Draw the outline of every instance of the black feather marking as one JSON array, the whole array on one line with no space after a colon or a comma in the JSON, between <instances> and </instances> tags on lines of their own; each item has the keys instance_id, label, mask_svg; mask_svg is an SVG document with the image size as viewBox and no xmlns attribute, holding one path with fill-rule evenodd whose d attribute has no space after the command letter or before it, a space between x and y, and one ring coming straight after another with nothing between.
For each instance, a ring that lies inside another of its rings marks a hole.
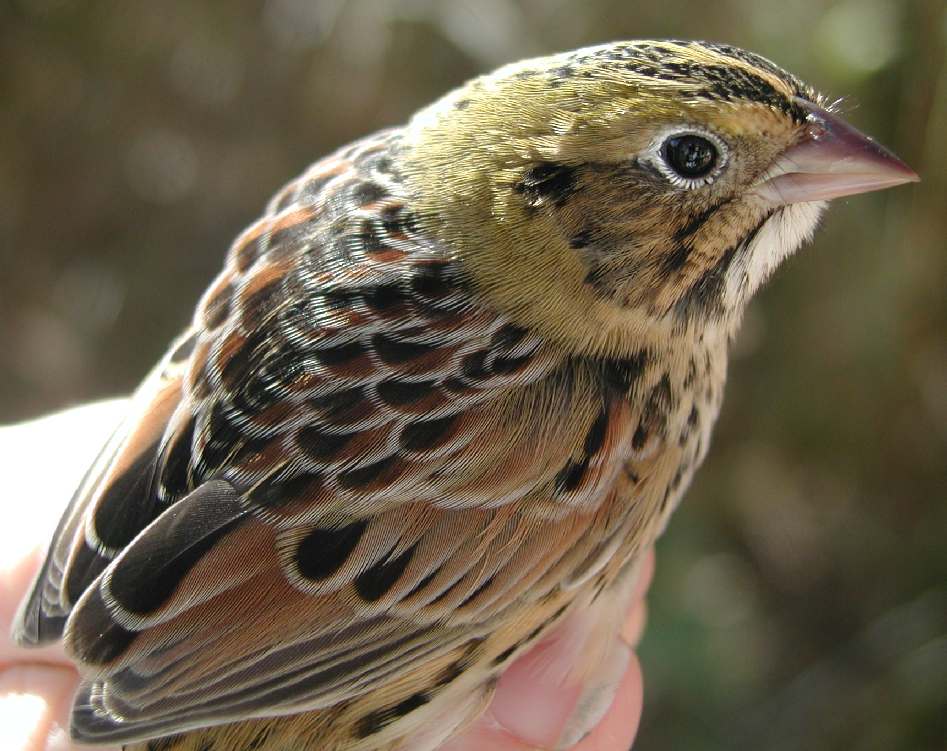
<instances>
[{"instance_id":1,"label":"black feather marking","mask_svg":"<svg viewBox=\"0 0 947 751\"><path fill-rule=\"evenodd\" d=\"M579 167L552 162L541 162L528 170L514 188L517 193L523 195L528 205L536 207L549 202L560 209L578 189Z\"/></svg>"},{"instance_id":2,"label":"black feather marking","mask_svg":"<svg viewBox=\"0 0 947 751\"><path fill-rule=\"evenodd\" d=\"M673 395L671 387L669 374L665 373L659 381L653 388L649 396L646 409L650 416L662 416L667 412L671 405L673 400Z\"/></svg>"},{"instance_id":3,"label":"black feather marking","mask_svg":"<svg viewBox=\"0 0 947 751\"><path fill-rule=\"evenodd\" d=\"M590 244L593 234L592 230L587 228L580 231L571 237L569 241L570 247L577 250L585 248Z\"/></svg>"},{"instance_id":4,"label":"black feather marking","mask_svg":"<svg viewBox=\"0 0 947 751\"><path fill-rule=\"evenodd\" d=\"M188 472L191 460L192 444L196 419L192 417L184 429L175 438L173 442L166 451L164 464L161 470L160 482L168 498L175 499L184 495L191 489Z\"/></svg>"},{"instance_id":5,"label":"black feather marking","mask_svg":"<svg viewBox=\"0 0 947 751\"><path fill-rule=\"evenodd\" d=\"M498 666L502 664L521 646L520 642L516 642L504 650L495 657L492 662L493 666Z\"/></svg>"},{"instance_id":6,"label":"black feather marking","mask_svg":"<svg viewBox=\"0 0 947 751\"><path fill-rule=\"evenodd\" d=\"M667 416L673 401L673 395L668 374L666 372L660 380L652 389L648 396L643 409L641 419L632 438L632 448L637 451L642 449L652 433L656 431L662 431L666 428Z\"/></svg>"},{"instance_id":7,"label":"black feather marking","mask_svg":"<svg viewBox=\"0 0 947 751\"><path fill-rule=\"evenodd\" d=\"M70 566L72 574L63 582L67 601L71 603L77 602L89 584L94 581L109 563L110 559L100 555L83 540L71 561Z\"/></svg>"},{"instance_id":8,"label":"black feather marking","mask_svg":"<svg viewBox=\"0 0 947 751\"><path fill-rule=\"evenodd\" d=\"M721 203L715 203L699 212L688 220L688 222L675 232L674 237L675 242L679 244L685 244L693 235L697 233L707 220L722 206L729 202L729 199Z\"/></svg>"},{"instance_id":9,"label":"black feather marking","mask_svg":"<svg viewBox=\"0 0 947 751\"><path fill-rule=\"evenodd\" d=\"M262 325L264 320L277 308L280 295L283 289L283 283L282 279L277 279L256 290L243 301L242 312L242 319L245 329L252 330Z\"/></svg>"},{"instance_id":10,"label":"black feather marking","mask_svg":"<svg viewBox=\"0 0 947 751\"><path fill-rule=\"evenodd\" d=\"M157 441L143 451L119 477L107 487L94 512L94 527L96 536L105 546L116 549L124 548L155 516L155 504L151 489L158 445Z\"/></svg>"},{"instance_id":11,"label":"black feather marking","mask_svg":"<svg viewBox=\"0 0 947 751\"><path fill-rule=\"evenodd\" d=\"M357 386L351 388L338 390L321 397L317 397L310 400L310 404L321 413L324 419L332 423L345 424L357 422L372 411L372 407L364 392L363 388Z\"/></svg>"},{"instance_id":12,"label":"black feather marking","mask_svg":"<svg viewBox=\"0 0 947 751\"><path fill-rule=\"evenodd\" d=\"M612 358L600 360L603 380L608 388L620 394L627 394L643 373L648 360L648 354L647 350L642 350L627 358Z\"/></svg>"},{"instance_id":13,"label":"black feather marking","mask_svg":"<svg viewBox=\"0 0 947 751\"><path fill-rule=\"evenodd\" d=\"M297 441L298 445L311 457L320 461L327 461L339 455L349 443L355 435L354 433L330 433L318 427L312 426L301 429Z\"/></svg>"},{"instance_id":14,"label":"black feather marking","mask_svg":"<svg viewBox=\"0 0 947 751\"><path fill-rule=\"evenodd\" d=\"M414 555L417 546L416 544L394 559L387 559L374 565L359 575L354 582L355 588L361 598L372 603L384 596L398 581Z\"/></svg>"},{"instance_id":15,"label":"black feather marking","mask_svg":"<svg viewBox=\"0 0 947 751\"><path fill-rule=\"evenodd\" d=\"M384 402L391 406L405 406L419 401L433 393L436 387L436 381L403 381L392 379L380 382L376 387L379 395Z\"/></svg>"},{"instance_id":16,"label":"black feather marking","mask_svg":"<svg viewBox=\"0 0 947 751\"><path fill-rule=\"evenodd\" d=\"M94 588L83 602L81 609L74 611L71 629L73 650L78 658L92 665L106 665L122 655L131 646L138 634L126 629L114 622L98 588Z\"/></svg>"},{"instance_id":17,"label":"black feather marking","mask_svg":"<svg viewBox=\"0 0 947 751\"><path fill-rule=\"evenodd\" d=\"M767 214L753 230L723 253L714 265L707 269L681 296L674 306L674 310L678 317L685 319L695 314L714 315L721 314L723 310L722 295L725 283L727 271L737 254L749 246L772 214Z\"/></svg>"},{"instance_id":18,"label":"black feather marking","mask_svg":"<svg viewBox=\"0 0 947 751\"><path fill-rule=\"evenodd\" d=\"M297 548L295 558L301 575L312 580L323 580L335 574L343 565L358 543L367 526L367 521L357 521L340 528L314 528L300 542Z\"/></svg>"},{"instance_id":19,"label":"black feather marking","mask_svg":"<svg viewBox=\"0 0 947 751\"><path fill-rule=\"evenodd\" d=\"M443 381L443 385L444 389L451 393L458 394L465 394L476 390L476 386L470 384L458 378L449 378Z\"/></svg>"},{"instance_id":20,"label":"black feather marking","mask_svg":"<svg viewBox=\"0 0 947 751\"><path fill-rule=\"evenodd\" d=\"M725 282L725 272L736 252L735 245L726 251L717 264L705 271L689 289L685 291L675 305L676 312L682 317L701 313L707 315L713 315L722 313L722 294Z\"/></svg>"},{"instance_id":21,"label":"black feather marking","mask_svg":"<svg viewBox=\"0 0 947 751\"><path fill-rule=\"evenodd\" d=\"M109 593L128 611L142 615L154 612L168 600L194 565L228 533L237 526L247 513L240 507L234 488L222 481L213 481L202 486L176 504L158 518L142 537L126 550L113 571L108 584Z\"/></svg>"},{"instance_id":22,"label":"black feather marking","mask_svg":"<svg viewBox=\"0 0 947 751\"><path fill-rule=\"evenodd\" d=\"M385 208L381 213L382 227L390 235L415 233L418 229L417 217L414 213L406 209L401 205L392 205Z\"/></svg>"},{"instance_id":23,"label":"black feather marking","mask_svg":"<svg viewBox=\"0 0 947 751\"><path fill-rule=\"evenodd\" d=\"M232 397L232 412L251 417L281 401L284 395L283 390L286 382L293 380L294 370L299 368L300 354L284 347L279 350L274 357L267 362L265 369L258 370Z\"/></svg>"},{"instance_id":24,"label":"black feather marking","mask_svg":"<svg viewBox=\"0 0 947 751\"><path fill-rule=\"evenodd\" d=\"M385 363L391 365L396 365L411 361L423 356L437 349L435 345L413 342L401 341L382 334L376 334L372 339L373 346L380 359Z\"/></svg>"},{"instance_id":25,"label":"black feather marking","mask_svg":"<svg viewBox=\"0 0 947 751\"><path fill-rule=\"evenodd\" d=\"M324 305L327 310L335 313L348 311L354 308L359 301L360 297L358 290L351 289L340 287L320 291L316 298ZM306 315L305 311L302 315Z\"/></svg>"},{"instance_id":26,"label":"black feather marking","mask_svg":"<svg viewBox=\"0 0 947 751\"><path fill-rule=\"evenodd\" d=\"M462 659L448 665L441 673L436 680L435 687L438 688L449 684L462 675L464 671L464 665Z\"/></svg>"},{"instance_id":27,"label":"black feather marking","mask_svg":"<svg viewBox=\"0 0 947 751\"><path fill-rule=\"evenodd\" d=\"M672 252L665 256L661 262L661 268L664 274L671 274L680 270L686 263L693 249L691 245L686 243L679 243Z\"/></svg>"},{"instance_id":28,"label":"black feather marking","mask_svg":"<svg viewBox=\"0 0 947 751\"><path fill-rule=\"evenodd\" d=\"M429 603L431 605L438 605L464 587L468 582L468 576L462 576L453 583Z\"/></svg>"},{"instance_id":29,"label":"black feather marking","mask_svg":"<svg viewBox=\"0 0 947 751\"><path fill-rule=\"evenodd\" d=\"M510 349L516 346L527 334L528 330L515 324L507 323L497 330L491 337L491 346L498 347L504 349Z\"/></svg>"},{"instance_id":30,"label":"black feather marking","mask_svg":"<svg viewBox=\"0 0 947 751\"><path fill-rule=\"evenodd\" d=\"M584 450L587 455L591 457L595 455L603 445L608 423L608 416L603 409L599 414L593 423L585 439Z\"/></svg>"},{"instance_id":31,"label":"black feather marking","mask_svg":"<svg viewBox=\"0 0 947 751\"><path fill-rule=\"evenodd\" d=\"M442 570L442 566L438 566L413 587L411 591L405 596L405 598L409 597L425 589L435 578Z\"/></svg>"},{"instance_id":32,"label":"black feather marking","mask_svg":"<svg viewBox=\"0 0 947 751\"><path fill-rule=\"evenodd\" d=\"M398 704L366 714L355 727L357 737L365 738L378 732L391 723L428 703L431 697L427 692L419 692L412 695Z\"/></svg>"},{"instance_id":33,"label":"black feather marking","mask_svg":"<svg viewBox=\"0 0 947 751\"><path fill-rule=\"evenodd\" d=\"M381 284L374 287L364 290L363 294L366 304L371 308L378 313L385 313L389 312L394 308L406 305L408 298L405 292L398 285L392 284Z\"/></svg>"},{"instance_id":34,"label":"black feather marking","mask_svg":"<svg viewBox=\"0 0 947 751\"><path fill-rule=\"evenodd\" d=\"M524 641L528 643L537 637L548 624L548 622L542 623L534 628L527 636Z\"/></svg>"},{"instance_id":35,"label":"black feather marking","mask_svg":"<svg viewBox=\"0 0 947 751\"><path fill-rule=\"evenodd\" d=\"M292 223L274 230L265 236L265 246L260 250L265 250L266 258L281 258L295 253L305 240L306 235L312 226L308 219L297 220ZM240 267L238 263L238 267L242 271L246 270L246 266ZM259 244L263 245L262 238Z\"/></svg>"},{"instance_id":36,"label":"black feather marking","mask_svg":"<svg viewBox=\"0 0 947 751\"><path fill-rule=\"evenodd\" d=\"M338 478L338 482L341 487L347 489L356 489L364 486L376 480L392 468L400 461L398 456L392 455L366 466L346 471L340 474Z\"/></svg>"},{"instance_id":37,"label":"black feather marking","mask_svg":"<svg viewBox=\"0 0 947 751\"><path fill-rule=\"evenodd\" d=\"M270 509L277 509L287 504L295 503L303 499L315 497L324 484L321 476L317 474L300 474L284 479L267 479L259 483L247 496L249 501L258 507Z\"/></svg>"},{"instance_id":38,"label":"black feather marking","mask_svg":"<svg viewBox=\"0 0 947 751\"><path fill-rule=\"evenodd\" d=\"M726 101L737 99L765 104L796 118L798 107L793 104L790 99L776 90L768 81L753 73L737 66L717 65L702 65L701 70L702 75L709 79L709 90Z\"/></svg>"},{"instance_id":39,"label":"black feather marking","mask_svg":"<svg viewBox=\"0 0 947 751\"><path fill-rule=\"evenodd\" d=\"M486 360L490 353L488 350L478 350L465 356L461 363L461 370L463 377L472 380L481 380L489 378L491 374L486 367Z\"/></svg>"},{"instance_id":40,"label":"black feather marking","mask_svg":"<svg viewBox=\"0 0 947 751\"><path fill-rule=\"evenodd\" d=\"M632 448L636 451L640 451L646 443L648 437L648 433L647 429L643 423L640 423L637 427L632 439Z\"/></svg>"},{"instance_id":41,"label":"black feather marking","mask_svg":"<svg viewBox=\"0 0 947 751\"><path fill-rule=\"evenodd\" d=\"M361 249L365 253L379 252L387 247L381 235L380 229L374 219L365 219L361 224L357 232L341 236L336 244L340 257L348 259L353 248Z\"/></svg>"},{"instance_id":42,"label":"black feather marking","mask_svg":"<svg viewBox=\"0 0 947 751\"><path fill-rule=\"evenodd\" d=\"M491 370L494 374L501 375L509 375L518 372L534 359L531 353L517 357L511 357L497 356L494 360Z\"/></svg>"},{"instance_id":43,"label":"black feather marking","mask_svg":"<svg viewBox=\"0 0 947 751\"><path fill-rule=\"evenodd\" d=\"M218 401L214 404L208 425L206 441L200 452L201 469L206 473L223 465L237 447L242 444L243 434L233 423L224 404Z\"/></svg>"},{"instance_id":44,"label":"black feather marking","mask_svg":"<svg viewBox=\"0 0 947 751\"><path fill-rule=\"evenodd\" d=\"M241 346L221 368L221 379L229 390L236 392L249 377L267 346L268 331L261 329L252 332L246 339Z\"/></svg>"},{"instance_id":45,"label":"black feather marking","mask_svg":"<svg viewBox=\"0 0 947 751\"><path fill-rule=\"evenodd\" d=\"M403 430L400 437L400 443L402 447L410 451L425 451L434 449L442 445L449 439L451 429L457 418L454 414L443 418L409 423Z\"/></svg>"},{"instance_id":46,"label":"black feather marking","mask_svg":"<svg viewBox=\"0 0 947 751\"><path fill-rule=\"evenodd\" d=\"M357 341L348 342L323 349L315 350L314 355L323 365L330 366L343 364L366 354L367 349L361 342Z\"/></svg>"},{"instance_id":47,"label":"black feather marking","mask_svg":"<svg viewBox=\"0 0 947 751\"><path fill-rule=\"evenodd\" d=\"M569 462L557 475L555 481L557 492L562 493L574 492L580 485L584 478L589 465L589 457L585 456L582 460Z\"/></svg>"},{"instance_id":48,"label":"black feather marking","mask_svg":"<svg viewBox=\"0 0 947 751\"><path fill-rule=\"evenodd\" d=\"M472 602L494 582L496 574L493 574L488 577L477 587L461 601L457 607L460 608L465 606Z\"/></svg>"},{"instance_id":49,"label":"black feather marking","mask_svg":"<svg viewBox=\"0 0 947 751\"><path fill-rule=\"evenodd\" d=\"M390 194L385 187L377 183L368 181L357 183L352 192L352 199L356 205L361 206L373 203L386 197Z\"/></svg>"},{"instance_id":50,"label":"black feather marking","mask_svg":"<svg viewBox=\"0 0 947 751\"><path fill-rule=\"evenodd\" d=\"M437 300L448 296L455 290L451 279L446 275L447 269L447 263L418 263L413 268L410 280L412 290L417 294L425 298Z\"/></svg>"}]
</instances>

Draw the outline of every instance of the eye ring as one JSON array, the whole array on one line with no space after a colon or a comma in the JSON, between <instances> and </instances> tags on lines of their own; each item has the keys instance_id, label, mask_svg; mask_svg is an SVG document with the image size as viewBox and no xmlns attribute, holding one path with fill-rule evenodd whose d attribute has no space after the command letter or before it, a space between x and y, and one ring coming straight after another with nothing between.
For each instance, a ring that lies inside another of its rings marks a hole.
<instances>
[{"instance_id":1,"label":"eye ring","mask_svg":"<svg viewBox=\"0 0 947 751\"><path fill-rule=\"evenodd\" d=\"M723 141L716 135L705 130L691 127L667 132L656 139L652 147L651 161L661 174L673 185L687 189L691 189L709 185L714 182L727 165L729 152Z\"/></svg>"}]
</instances>

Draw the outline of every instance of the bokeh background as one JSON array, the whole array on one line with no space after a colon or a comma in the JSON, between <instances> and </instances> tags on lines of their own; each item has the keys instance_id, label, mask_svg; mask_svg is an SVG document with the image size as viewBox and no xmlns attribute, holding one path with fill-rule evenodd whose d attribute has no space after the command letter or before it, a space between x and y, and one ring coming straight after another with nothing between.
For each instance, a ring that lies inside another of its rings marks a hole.
<instances>
[{"instance_id":1,"label":"bokeh background","mask_svg":"<svg viewBox=\"0 0 947 751\"><path fill-rule=\"evenodd\" d=\"M649 632L641 648L648 693L638 749L867 751L947 749L947 127L947 8L942 0L755 0L630 2L626 0L268 0L259 2L7 0L0 10L0 422L9 422L86 400L130 391L185 322L199 293L216 272L229 242L259 211L269 195L316 157L356 137L394 123L470 76L517 58L620 38L684 36L727 41L764 53L843 102L848 119L894 149L923 175L922 184L837 202L812 246L793 259L752 307L734 351L725 408L707 464L660 545Z\"/></svg>"}]
</instances>

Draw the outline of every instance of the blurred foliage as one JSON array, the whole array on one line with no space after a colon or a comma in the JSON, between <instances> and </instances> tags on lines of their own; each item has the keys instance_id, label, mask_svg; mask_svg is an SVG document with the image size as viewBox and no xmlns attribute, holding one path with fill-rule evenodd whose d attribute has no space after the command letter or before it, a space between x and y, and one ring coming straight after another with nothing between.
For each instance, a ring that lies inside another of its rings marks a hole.
<instances>
[{"instance_id":1,"label":"blurred foliage","mask_svg":"<svg viewBox=\"0 0 947 751\"><path fill-rule=\"evenodd\" d=\"M472 75L513 59L619 38L683 36L724 40L764 53L833 96L844 95L843 113L918 168L923 184L837 202L813 245L788 265L753 305L734 352L727 402L708 463L661 544L650 628L641 650L648 688L639 749L862 751L947 748L947 295L947 66L947 14L942 0L744 0L659 2L536 0L269 0L258 2L10 0L0 7L0 342L0 420L11 420L132 388L187 320L196 298L215 273L231 238L256 215L269 195L313 159L356 137L403 120L414 110Z\"/></svg>"}]
</instances>

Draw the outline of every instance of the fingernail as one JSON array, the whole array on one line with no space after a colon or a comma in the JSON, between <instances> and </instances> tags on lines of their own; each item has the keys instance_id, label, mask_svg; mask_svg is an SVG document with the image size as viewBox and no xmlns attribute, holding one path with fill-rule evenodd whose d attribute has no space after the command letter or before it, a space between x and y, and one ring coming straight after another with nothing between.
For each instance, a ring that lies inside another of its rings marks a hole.
<instances>
[{"instance_id":1,"label":"fingernail","mask_svg":"<svg viewBox=\"0 0 947 751\"><path fill-rule=\"evenodd\" d=\"M576 682L569 683L566 679L573 666L568 650L563 651L558 639L540 645L518 660L505 672L498 685L490 711L498 723L511 734L529 743L547 747L557 740L567 719L572 713L581 692L581 684Z\"/></svg>"}]
</instances>

